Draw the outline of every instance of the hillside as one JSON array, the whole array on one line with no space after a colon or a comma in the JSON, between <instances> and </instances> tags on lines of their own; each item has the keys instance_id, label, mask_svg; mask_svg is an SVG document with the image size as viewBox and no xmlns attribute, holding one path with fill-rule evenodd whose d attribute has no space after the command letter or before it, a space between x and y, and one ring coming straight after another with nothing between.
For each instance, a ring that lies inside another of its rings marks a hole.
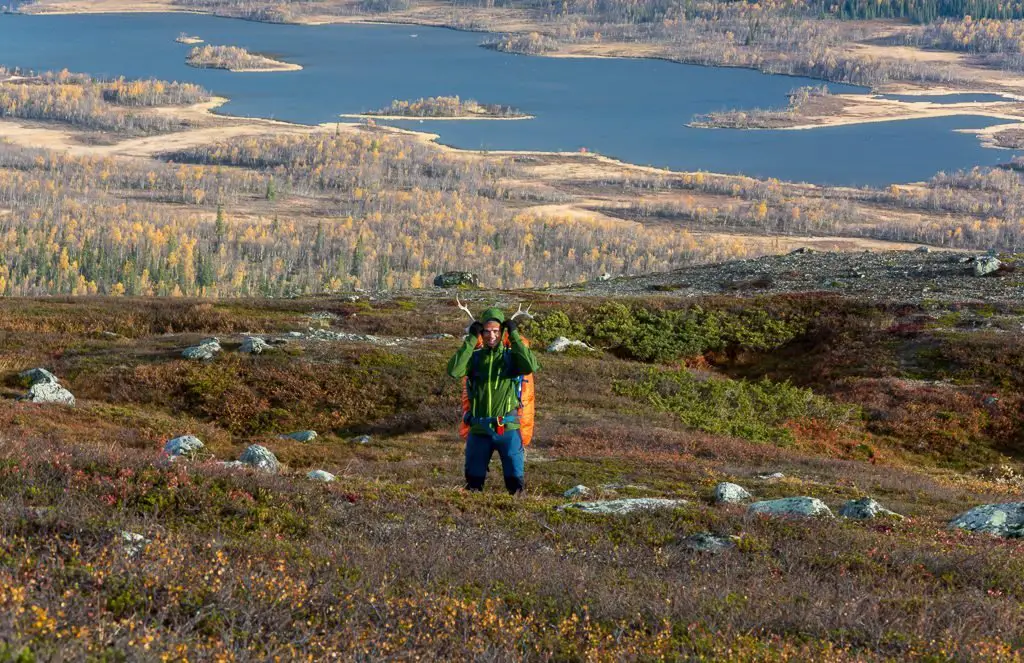
<instances>
[{"instance_id":1,"label":"hillside","mask_svg":"<svg viewBox=\"0 0 1024 663\"><path fill-rule=\"evenodd\" d=\"M558 334L585 340L601 350L539 354L537 435L527 454L527 495L510 499L492 472L485 494L462 493L462 449L455 433L458 386L442 369L465 322L449 291L419 291L414 294L219 301L139 298L7 299L0 301L0 359L4 371L0 447L0 633L6 658L183 659L393 659L582 660L662 659L771 660L1013 659L1021 632L1021 543L947 528L949 519L977 504L1021 500L1022 311L1017 303L886 303L815 293L680 298L651 292L635 299L528 291L463 291L471 305L532 303L536 320L523 328L541 349ZM849 499L871 496L906 519L781 518L748 513L745 505L713 504L712 491L721 480L739 483L759 499L816 496L835 511ZM18 401L30 382L18 372L44 366L78 399L74 407ZM637 497L687 500L673 507L605 516L560 508L568 502ZM227 465L252 444L264 445L284 465L277 473ZM164 442L189 433L206 443L194 459L168 460ZM206 361L183 359L182 350L215 335L222 350ZM250 333L270 344L261 355L240 352ZM308 443L279 436L304 429L320 434ZM306 473L320 469L337 476L330 484L311 481ZM563 492L582 483L591 496L565 499Z\"/></svg>"}]
</instances>

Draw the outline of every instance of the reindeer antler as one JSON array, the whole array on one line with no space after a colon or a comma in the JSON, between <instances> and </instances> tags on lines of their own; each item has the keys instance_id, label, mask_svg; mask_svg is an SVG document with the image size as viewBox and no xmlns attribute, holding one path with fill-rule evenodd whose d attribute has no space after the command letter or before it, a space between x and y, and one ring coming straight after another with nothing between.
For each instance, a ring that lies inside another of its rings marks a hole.
<instances>
[{"instance_id":1,"label":"reindeer antler","mask_svg":"<svg viewBox=\"0 0 1024 663\"><path fill-rule=\"evenodd\" d=\"M475 317L468 307L468 306L464 304L460 301L458 296L456 296L456 300L458 308L463 311L468 315L471 320L475 322Z\"/></svg>"},{"instance_id":2,"label":"reindeer antler","mask_svg":"<svg viewBox=\"0 0 1024 663\"><path fill-rule=\"evenodd\" d=\"M512 315L510 319L514 319L520 316L527 318L525 319L533 320L534 318L530 312L531 307L532 309L532 304L528 306L525 312L522 308L522 303L520 303L517 312Z\"/></svg>"}]
</instances>

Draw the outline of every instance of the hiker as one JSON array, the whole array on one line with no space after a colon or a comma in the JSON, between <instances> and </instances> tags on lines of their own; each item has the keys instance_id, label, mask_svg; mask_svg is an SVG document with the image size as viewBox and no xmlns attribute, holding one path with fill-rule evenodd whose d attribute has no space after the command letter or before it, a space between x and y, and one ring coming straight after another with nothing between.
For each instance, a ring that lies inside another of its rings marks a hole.
<instances>
[{"instance_id":1,"label":"hiker","mask_svg":"<svg viewBox=\"0 0 1024 663\"><path fill-rule=\"evenodd\" d=\"M465 438L465 489L482 492L493 451L497 450L501 460L506 489L512 495L521 494L525 487L524 468L524 448L532 434L533 418L532 375L538 367L537 360L517 328L515 316L507 320L500 308L487 308L469 327L462 345L448 363L447 371L450 376L464 379L462 434Z\"/></svg>"}]
</instances>

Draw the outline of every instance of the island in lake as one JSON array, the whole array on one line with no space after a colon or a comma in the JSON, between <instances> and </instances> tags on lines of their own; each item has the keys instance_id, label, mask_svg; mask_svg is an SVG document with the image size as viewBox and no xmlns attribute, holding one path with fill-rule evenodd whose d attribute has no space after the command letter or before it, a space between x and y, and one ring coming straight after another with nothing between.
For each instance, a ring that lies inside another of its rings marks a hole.
<instances>
[{"instance_id":1,"label":"island in lake","mask_svg":"<svg viewBox=\"0 0 1024 663\"><path fill-rule=\"evenodd\" d=\"M472 99L463 100L458 96L438 96L413 100L393 100L388 107L359 114L344 115L344 117L370 117L386 119L420 118L443 119L528 119L533 117L507 105L493 104L484 104Z\"/></svg>"},{"instance_id":2,"label":"island in lake","mask_svg":"<svg viewBox=\"0 0 1024 663\"><path fill-rule=\"evenodd\" d=\"M303 69L300 65L284 62L262 55L251 53L241 47L214 45L207 45L200 47L194 47L190 52L186 60L187 65L199 68L206 68L225 69L235 72L257 72L290 71Z\"/></svg>"},{"instance_id":3,"label":"island in lake","mask_svg":"<svg viewBox=\"0 0 1024 663\"><path fill-rule=\"evenodd\" d=\"M188 35L187 33L181 32L175 40L175 41L179 43L191 45L203 43L204 41L203 39L197 36Z\"/></svg>"}]
</instances>

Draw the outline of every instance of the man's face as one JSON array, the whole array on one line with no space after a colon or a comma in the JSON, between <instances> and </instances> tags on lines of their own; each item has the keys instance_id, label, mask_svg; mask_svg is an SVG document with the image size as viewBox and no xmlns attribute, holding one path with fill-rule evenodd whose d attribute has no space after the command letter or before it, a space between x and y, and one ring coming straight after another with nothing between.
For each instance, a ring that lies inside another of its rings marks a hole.
<instances>
[{"instance_id":1,"label":"man's face","mask_svg":"<svg viewBox=\"0 0 1024 663\"><path fill-rule=\"evenodd\" d=\"M491 320L484 324L482 334L484 345L489 348L493 348L501 341L501 325L496 321Z\"/></svg>"}]
</instances>

